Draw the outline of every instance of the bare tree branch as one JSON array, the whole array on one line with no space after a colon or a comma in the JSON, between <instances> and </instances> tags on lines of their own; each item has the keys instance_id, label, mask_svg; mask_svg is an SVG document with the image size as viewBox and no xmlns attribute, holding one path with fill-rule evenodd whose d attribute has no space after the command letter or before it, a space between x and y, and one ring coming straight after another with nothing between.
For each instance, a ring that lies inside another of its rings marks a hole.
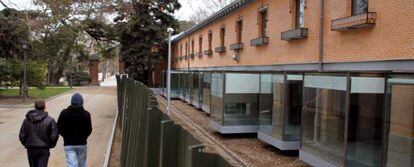
<instances>
[{"instance_id":1,"label":"bare tree branch","mask_svg":"<svg viewBox=\"0 0 414 167\"><path fill-rule=\"evenodd\" d=\"M1 0L0 1L0 3L6 8L10 8Z\"/></svg>"}]
</instances>

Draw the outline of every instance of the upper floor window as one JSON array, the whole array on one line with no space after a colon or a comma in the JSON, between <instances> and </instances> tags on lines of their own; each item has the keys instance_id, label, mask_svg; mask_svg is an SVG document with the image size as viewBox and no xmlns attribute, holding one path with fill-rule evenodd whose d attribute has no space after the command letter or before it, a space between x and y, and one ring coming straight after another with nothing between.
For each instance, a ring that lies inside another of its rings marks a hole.
<instances>
[{"instance_id":1,"label":"upper floor window","mask_svg":"<svg viewBox=\"0 0 414 167\"><path fill-rule=\"evenodd\" d=\"M268 14L268 7L266 6L259 9L259 33L260 37L267 37L268 33L267 35L267 30Z\"/></svg>"},{"instance_id":2,"label":"upper floor window","mask_svg":"<svg viewBox=\"0 0 414 167\"><path fill-rule=\"evenodd\" d=\"M183 56L183 45L181 43L180 48L180 55Z\"/></svg>"},{"instance_id":3,"label":"upper floor window","mask_svg":"<svg viewBox=\"0 0 414 167\"><path fill-rule=\"evenodd\" d=\"M295 28L302 28L306 27L304 25L304 18L305 4L305 0L295 0Z\"/></svg>"},{"instance_id":4,"label":"upper floor window","mask_svg":"<svg viewBox=\"0 0 414 167\"><path fill-rule=\"evenodd\" d=\"M212 43L213 35L211 29L208 34L208 50L212 50Z\"/></svg>"},{"instance_id":5,"label":"upper floor window","mask_svg":"<svg viewBox=\"0 0 414 167\"><path fill-rule=\"evenodd\" d=\"M188 46L188 42L186 42L185 45L185 51L187 56L188 54L189 50L188 52L189 49Z\"/></svg>"},{"instance_id":6,"label":"upper floor window","mask_svg":"<svg viewBox=\"0 0 414 167\"><path fill-rule=\"evenodd\" d=\"M220 28L220 46L223 47L225 46L225 27L224 26Z\"/></svg>"},{"instance_id":7,"label":"upper floor window","mask_svg":"<svg viewBox=\"0 0 414 167\"><path fill-rule=\"evenodd\" d=\"M242 43L242 37L243 25L243 21L244 20L240 19L238 21L237 19L236 26L236 31L237 39L237 43Z\"/></svg>"},{"instance_id":8,"label":"upper floor window","mask_svg":"<svg viewBox=\"0 0 414 167\"><path fill-rule=\"evenodd\" d=\"M357 15L361 14L369 12L368 11L368 0L352 0L352 15Z\"/></svg>"},{"instance_id":9,"label":"upper floor window","mask_svg":"<svg viewBox=\"0 0 414 167\"><path fill-rule=\"evenodd\" d=\"M191 54L194 54L194 50L195 44L194 39L192 39L191 44Z\"/></svg>"},{"instance_id":10,"label":"upper floor window","mask_svg":"<svg viewBox=\"0 0 414 167\"><path fill-rule=\"evenodd\" d=\"M200 34L199 41L199 52L201 53L202 52L202 48L203 38Z\"/></svg>"}]
</instances>

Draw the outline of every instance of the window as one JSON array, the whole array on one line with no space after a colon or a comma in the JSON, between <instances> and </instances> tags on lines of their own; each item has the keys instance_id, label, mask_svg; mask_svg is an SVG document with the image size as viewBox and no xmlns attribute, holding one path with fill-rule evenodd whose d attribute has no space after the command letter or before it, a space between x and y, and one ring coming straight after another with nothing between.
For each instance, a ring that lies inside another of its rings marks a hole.
<instances>
[{"instance_id":1,"label":"window","mask_svg":"<svg viewBox=\"0 0 414 167\"><path fill-rule=\"evenodd\" d=\"M384 157L385 164L381 166L413 167L414 163L414 102L414 77L407 75L402 75L398 76L394 76L388 80L388 92L387 99L389 106L387 109L387 120L386 126L388 130L386 130L387 143L384 147L386 148L385 153L386 157Z\"/></svg>"},{"instance_id":2,"label":"window","mask_svg":"<svg viewBox=\"0 0 414 167\"><path fill-rule=\"evenodd\" d=\"M186 42L185 45L185 51L187 57L188 54L188 42Z\"/></svg>"},{"instance_id":3,"label":"window","mask_svg":"<svg viewBox=\"0 0 414 167\"><path fill-rule=\"evenodd\" d=\"M212 50L212 41L213 35L211 29L208 34L208 50Z\"/></svg>"},{"instance_id":4,"label":"window","mask_svg":"<svg viewBox=\"0 0 414 167\"><path fill-rule=\"evenodd\" d=\"M305 4L305 0L295 0L295 28L304 28L304 16Z\"/></svg>"},{"instance_id":5,"label":"window","mask_svg":"<svg viewBox=\"0 0 414 167\"><path fill-rule=\"evenodd\" d=\"M237 43L242 43L242 34L243 26L243 22L240 18L236 23L236 29L237 39Z\"/></svg>"},{"instance_id":6,"label":"window","mask_svg":"<svg viewBox=\"0 0 414 167\"><path fill-rule=\"evenodd\" d=\"M368 0L352 0L352 15L357 15L361 14L369 12L368 11Z\"/></svg>"},{"instance_id":7,"label":"window","mask_svg":"<svg viewBox=\"0 0 414 167\"><path fill-rule=\"evenodd\" d=\"M331 163L336 166L343 166L343 159L345 147L344 135L345 127L345 123L347 87L347 80L346 76L320 75L307 75L304 80L302 114L302 137L301 150L311 154Z\"/></svg>"},{"instance_id":8,"label":"window","mask_svg":"<svg viewBox=\"0 0 414 167\"><path fill-rule=\"evenodd\" d=\"M225 46L225 27L221 27L220 30L220 46L223 47Z\"/></svg>"},{"instance_id":9,"label":"window","mask_svg":"<svg viewBox=\"0 0 414 167\"><path fill-rule=\"evenodd\" d=\"M201 35L199 38L199 52L202 53L202 46L203 38Z\"/></svg>"},{"instance_id":10,"label":"window","mask_svg":"<svg viewBox=\"0 0 414 167\"><path fill-rule=\"evenodd\" d=\"M268 9L266 5L265 7L264 7L260 9L259 10L259 36L263 38L266 37L267 37L267 30L268 14Z\"/></svg>"},{"instance_id":11,"label":"window","mask_svg":"<svg viewBox=\"0 0 414 167\"><path fill-rule=\"evenodd\" d=\"M191 54L194 54L194 49L195 45L194 38L191 42Z\"/></svg>"},{"instance_id":12,"label":"window","mask_svg":"<svg viewBox=\"0 0 414 167\"><path fill-rule=\"evenodd\" d=\"M183 45L181 43L180 48L180 55L183 56Z\"/></svg>"}]
</instances>

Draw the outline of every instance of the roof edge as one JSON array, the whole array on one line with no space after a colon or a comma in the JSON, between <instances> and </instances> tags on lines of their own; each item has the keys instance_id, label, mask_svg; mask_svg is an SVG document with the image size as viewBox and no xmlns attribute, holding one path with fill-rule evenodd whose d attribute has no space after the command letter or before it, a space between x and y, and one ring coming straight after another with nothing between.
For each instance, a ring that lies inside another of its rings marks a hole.
<instances>
[{"instance_id":1,"label":"roof edge","mask_svg":"<svg viewBox=\"0 0 414 167\"><path fill-rule=\"evenodd\" d=\"M180 40L196 31L201 29L214 22L226 16L231 13L236 11L246 6L251 3L257 1L255 0L236 0L217 12L212 15L206 19L197 24L181 33L175 37L172 41L174 43Z\"/></svg>"}]
</instances>

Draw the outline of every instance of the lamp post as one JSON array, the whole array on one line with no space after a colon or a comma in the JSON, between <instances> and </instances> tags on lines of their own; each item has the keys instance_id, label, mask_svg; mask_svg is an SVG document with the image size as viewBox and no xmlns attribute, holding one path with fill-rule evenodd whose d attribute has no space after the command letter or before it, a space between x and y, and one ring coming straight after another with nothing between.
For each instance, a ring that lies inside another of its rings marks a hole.
<instances>
[{"instance_id":1,"label":"lamp post","mask_svg":"<svg viewBox=\"0 0 414 167\"><path fill-rule=\"evenodd\" d=\"M27 52L29 43L28 42L26 39L21 39L20 43L22 48L24 51L24 63L23 80L23 102L25 102L28 95L27 78Z\"/></svg>"},{"instance_id":2,"label":"lamp post","mask_svg":"<svg viewBox=\"0 0 414 167\"><path fill-rule=\"evenodd\" d=\"M172 52L171 45L171 38L172 34L174 31L174 29L170 28L168 28L167 31L169 35L168 42L168 59L167 76L167 105L166 112L167 110L167 115L170 115L170 111L171 95L171 56Z\"/></svg>"}]
</instances>

